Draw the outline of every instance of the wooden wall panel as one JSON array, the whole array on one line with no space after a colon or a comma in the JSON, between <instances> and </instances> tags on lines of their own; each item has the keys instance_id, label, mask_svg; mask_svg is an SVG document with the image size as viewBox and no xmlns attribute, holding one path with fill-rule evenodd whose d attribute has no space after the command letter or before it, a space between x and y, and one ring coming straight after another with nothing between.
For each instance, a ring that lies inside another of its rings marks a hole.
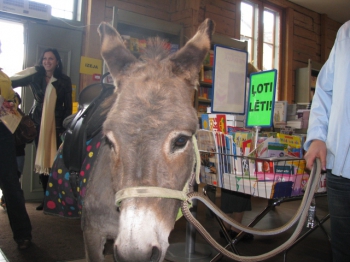
<instances>
[{"instance_id":1,"label":"wooden wall panel","mask_svg":"<svg viewBox=\"0 0 350 262\"><path fill-rule=\"evenodd\" d=\"M299 52L306 53L304 54L309 54L315 56L320 56L321 50L321 46L319 45L307 45L302 42L303 41L298 41L298 39L302 39L294 36L293 43L293 50Z\"/></svg>"},{"instance_id":2,"label":"wooden wall panel","mask_svg":"<svg viewBox=\"0 0 350 262\"><path fill-rule=\"evenodd\" d=\"M112 7L117 6L118 8L167 21L182 24L184 27L184 33L185 41L192 37L201 22L208 17L212 18L216 23L216 33L236 38L240 38L240 4L241 0L107 0L103 1L99 0L87 0L86 20L88 25L93 25L98 24L102 21L110 21L112 18ZM322 15L295 4L287 0L251 0L257 3L265 3L272 4L283 9L286 16L282 29L284 37L282 49L283 51L283 60L281 73L282 77L279 81L283 82L282 88L279 92L279 98L290 101L294 101L295 69L306 66L309 59L323 63L328 57L336 36L337 31L341 24ZM86 29L82 55L100 59L99 50L99 40L96 31L96 26L91 26ZM89 83L83 77L84 87Z\"/></svg>"},{"instance_id":3,"label":"wooden wall panel","mask_svg":"<svg viewBox=\"0 0 350 262\"><path fill-rule=\"evenodd\" d=\"M322 46L321 51L322 49L321 56L321 62L324 63L327 59L331 51L332 47L333 47L337 32L339 29L340 25L327 17L326 15L321 15L322 19L322 24L321 22L322 29L321 36Z\"/></svg>"},{"instance_id":4,"label":"wooden wall panel","mask_svg":"<svg viewBox=\"0 0 350 262\"><path fill-rule=\"evenodd\" d=\"M313 22L312 18L303 14L298 12L294 12L294 21L293 19L294 24L309 30L312 31L313 29Z\"/></svg>"},{"instance_id":5,"label":"wooden wall panel","mask_svg":"<svg viewBox=\"0 0 350 262\"><path fill-rule=\"evenodd\" d=\"M235 34L234 21L235 20L227 18L215 13L212 13L208 11L205 14L205 18L210 18L214 20L216 24L216 27L215 32L219 34L227 36L234 37Z\"/></svg>"},{"instance_id":6,"label":"wooden wall panel","mask_svg":"<svg viewBox=\"0 0 350 262\"><path fill-rule=\"evenodd\" d=\"M134 12L140 14L144 15L163 20L170 21L170 17L169 10L170 1L169 0L165 0L165 2L168 2L168 6L163 5L159 6L155 5L157 4L151 5L143 3L144 1L140 0L131 0L127 1L117 0L106 0L106 4L105 7L111 7L115 6L121 9ZM153 2L158 0L148 0L144 2ZM163 9L159 8L163 6ZM142 3L141 5L138 3Z\"/></svg>"},{"instance_id":7,"label":"wooden wall panel","mask_svg":"<svg viewBox=\"0 0 350 262\"><path fill-rule=\"evenodd\" d=\"M99 36L97 32L97 27L102 21L106 21L105 18L105 8L101 9L100 6L100 2L97 0L89 0L86 6L86 20L87 24L92 26L87 26L85 30L83 44L82 52L82 56L85 56L98 59L101 59L100 52L100 40ZM85 87L93 83L91 75L80 74L79 90L81 90Z\"/></svg>"},{"instance_id":8,"label":"wooden wall panel","mask_svg":"<svg viewBox=\"0 0 350 262\"><path fill-rule=\"evenodd\" d=\"M235 10L228 10L221 7L215 6L217 5L208 4L206 7L206 11L212 13L225 17L230 19L234 19L235 14Z\"/></svg>"},{"instance_id":9,"label":"wooden wall panel","mask_svg":"<svg viewBox=\"0 0 350 262\"><path fill-rule=\"evenodd\" d=\"M293 59L293 55L292 51L294 48L293 36L294 34L294 27L293 23L294 17L295 12L291 8L287 8L285 14L285 22L284 20L285 27L285 35L283 36L285 44L283 47L284 54L283 57L283 62L284 66L282 66L282 73L283 75L280 80L281 82L280 88L278 91L278 100L285 100L291 103L294 96L295 85L294 80Z\"/></svg>"},{"instance_id":10,"label":"wooden wall panel","mask_svg":"<svg viewBox=\"0 0 350 262\"><path fill-rule=\"evenodd\" d=\"M237 21L241 21L241 17L240 4L240 0L236 0L235 2L236 7L235 12L235 20ZM240 27L241 23L235 23L235 33L233 37L236 39L240 39Z\"/></svg>"},{"instance_id":11,"label":"wooden wall panel","mask_svg":"<svg viewBox=\"0 0 350 262\"><path fill-rule=\"evenodd\" d=\"M179 21L186 18L192 18L193 16L193 10L191 9L186 9L179 12L176 12L172 14L171 15L171 21Z\"/></svg>"},{"instance_id":12,"label":"wooden wall panel","mask_svg":"<svg viewBox=\"0 0 350 262\"><path fill-rule=\"evenodd\" d=\"M297 36L301 37L305 39L310 40L317 43L319 40L319 35L318 35L314 32L307 29L303 28L299 26L295 26L294 29L294 35Z\"/></svg>"},{"instance_id":13,"label":"wooden wall panel","mask_svg":"<svg viewBox=\"0 0 350 262\"><path fill-rule=\"evenodd\" d=\"M194 0L190 1L184 0L171 0L176 2L172 4L175 8L175 10L171 10L171 21L180 24L182 24L184 28L184 42L188 42L186 41L191 38L196 31L199 24L199 18L198 20L200 6L201 4L201 0Z\"/></svg>"},{"instance_id":14,"label":"wooden wall panel","mask_svg":"<svg viewBox=\"0 0 350 262\"><path fill-rule=\"evenodd\" d=\"M231 1L219 0L208 0L206 6L217 6L218 8L234 12L236 8L236 1L232 0Z\"/></svg>"},{"instance_id":15,"label":"wooden wall panel","mask_svg":"<svg viewBox=\"0 0 350 262\"><path fill-rule=\"evenodd\" d=\"M171 0L106 0L106 4L104 5L109 6L119 4L125 4L132 5L136 7L142 7L154 10L157 10L169 12L169 11Z\"/></svg>"}]
</instances>

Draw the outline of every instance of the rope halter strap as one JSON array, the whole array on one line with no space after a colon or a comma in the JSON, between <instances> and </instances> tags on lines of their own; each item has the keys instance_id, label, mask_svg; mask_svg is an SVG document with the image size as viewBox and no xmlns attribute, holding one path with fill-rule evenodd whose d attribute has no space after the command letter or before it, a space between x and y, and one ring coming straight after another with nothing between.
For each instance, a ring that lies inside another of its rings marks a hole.
<instances>
[{"instance_id":1,"label":"rope halter strap","mask_svg":"<svg viewBox=\"0 0 350 262\"><path fill-rule=\"evenodd\" d=\"M188 199L187 195L189 192L189 184L193 176L190 176L185 185L182 191L159 187L147 186L131 187L122 189L118 191L115 195L115 203L119 208L123 199L132 198L138 197L147 198L153 197L158 198L177 199L183 201ZM200 155L198 149L197 141L195 135L193 135L192 140L194 148L195 153L196 169L195 177L198 184L200 183L199 177L200 171ZM177 219L182 216L182 212L180 216L178 215ZM181 209L179 210L181 213Z\"/></svg>"}]
</instances>

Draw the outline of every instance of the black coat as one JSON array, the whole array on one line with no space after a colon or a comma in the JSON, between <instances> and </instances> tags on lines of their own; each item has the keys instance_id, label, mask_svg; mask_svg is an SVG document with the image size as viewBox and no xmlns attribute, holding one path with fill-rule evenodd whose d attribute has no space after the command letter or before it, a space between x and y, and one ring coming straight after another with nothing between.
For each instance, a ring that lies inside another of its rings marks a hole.
<instances>
[{"instance_id":1,"label":"black coat","mask_svg":"<svg viewBox=\"0 0 350 262\"><path fill-rule=\"evenodd\" d=\"M55 111L56 131L58 134L64 132L63 124L63 120L68 116L72 114L72 87L71 80L67 75L62 74L62 76L52 83L52 84L56 90L57 96ZM36 125L40 128L43 106L44 98L47 85L45 79L45 75L40 75L38 72L32 75L28 76L21 79L11 81L14 88L20 86L30 86L34 97L34 103L31 109L29 114L32 119Z\"/></svg>"}]
</instances>

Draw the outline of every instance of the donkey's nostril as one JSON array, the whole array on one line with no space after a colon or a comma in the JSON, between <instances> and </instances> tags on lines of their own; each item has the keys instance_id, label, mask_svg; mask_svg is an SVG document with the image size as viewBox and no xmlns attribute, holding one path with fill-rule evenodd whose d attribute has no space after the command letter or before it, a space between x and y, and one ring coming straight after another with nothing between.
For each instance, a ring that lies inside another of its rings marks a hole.
<instances>
[{"instance_id":1,"label":"donkey's nostril","mask_svg":"<svg viewBox=\"0 0 350 262\"><path fill-rule=\"evenodd\" d=\"M157 246L153 246L152 249L151 257L150 258L150 262L158 262L160 260L161 254L160 248Z\"/></svg>"},{"instance_id":2,"label":"donkey's nostril","mask_svg":"<svg viewBox=\"0 0 350 262\"><path fill-rule=\"evenodd\" d=\"M115 243L113 247L114 259L116 261L118 261L117 252L117 246Z\"/></svg>"}]
</instances>

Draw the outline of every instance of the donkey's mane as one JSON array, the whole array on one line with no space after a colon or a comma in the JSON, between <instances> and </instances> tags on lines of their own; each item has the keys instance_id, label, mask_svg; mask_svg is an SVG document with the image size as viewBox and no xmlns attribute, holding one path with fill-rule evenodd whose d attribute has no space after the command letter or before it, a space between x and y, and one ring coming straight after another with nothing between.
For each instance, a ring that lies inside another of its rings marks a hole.
<instances>
[{"instance_id":1,"label":"donkey's mane","mask_svg":"<svg viewBox=\"0 0 350 262\"><path fill-rule=\"evenodd\" d=\"M140 57L140 59L146 62L150 60L156 60L160 61L168 57L169 53L170 53L168 48L167 50L167 42L163 39L159 37L155 37L153 38L149 38L147 42L147 46L144 53Z\"/></svg>"}]
</instances>

